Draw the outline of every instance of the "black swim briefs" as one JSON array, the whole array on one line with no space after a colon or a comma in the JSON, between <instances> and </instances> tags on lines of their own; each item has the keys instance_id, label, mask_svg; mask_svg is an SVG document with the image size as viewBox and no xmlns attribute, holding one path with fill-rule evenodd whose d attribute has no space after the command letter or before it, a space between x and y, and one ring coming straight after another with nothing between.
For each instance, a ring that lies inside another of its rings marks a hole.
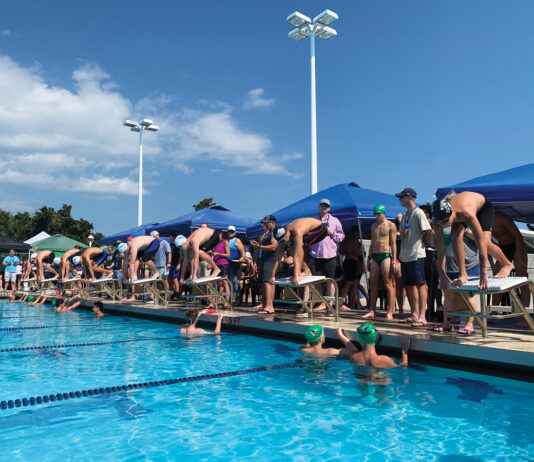
<instances>
[{"instance_id":1,"label":"black swim briefs","mask_svg":"<svg viewBox=\"0 0 534 462\"><path fill-rule=\"evenodd\" d=\"M494 215L494 209L493 205L490 201L486 199L484 204L477 214L477 218L481 225L482 231L490 231L492 230Z\"/></svg>"},{"instance_id":2,"label":"black swim briefs","mask_svg":"<svg viewBox=\"0 0 534 462\"><path fill-rule=\"evenodd\" d=\"M52 251L44 260L43 258L43 262L48 264L52 264L54 261L54 260L56 257L55 253Z\"/></svg>"},{"instance_id":3,"label":"black swim briefs","mask_svg":"<svg viewBox=\"0 0 534 462\"><path fill-rule=\"evenodd\" d=\"M212 250L219 242L219 235L221 231L219 229L215 229L211 237L202 245L198 248L204 252L208 252Z\"/></svg>"},{"instance_id":4,"label":"black swim briefs","mask_svg":"<svg viewBox=\"0 0 534 462\"><path fill-rule=\"evenodd\" d=\"M327 227L322 222L321 225L305 234L303 237L303 245L306 247L316 244L320 242L327 236L328 232Z\"/></svg>"}]
</instances>

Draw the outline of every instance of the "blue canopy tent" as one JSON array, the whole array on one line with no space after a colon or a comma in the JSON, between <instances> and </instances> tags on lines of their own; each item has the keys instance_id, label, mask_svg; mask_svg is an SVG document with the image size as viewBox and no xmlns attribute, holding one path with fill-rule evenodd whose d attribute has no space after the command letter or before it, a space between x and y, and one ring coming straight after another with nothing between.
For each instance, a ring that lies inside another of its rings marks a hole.
<instances>
[{"instance_id":1,"label":"blue canopy tent","mask_svg":"<svg viewBox=\"0 0 534 462\"><path fill-rule=\"evenodd\" d=\"M144 224L138 227L128 229L112 235L107 236L99 240L99 245L115 244L117 241L126 242L127 237L130 236L134 237L141 236L147 234L146 229L159 223L150 223Z\"/></svg>"},{"instance_id":2,"label":"blue canopy tent","mask_svg":"<svg viewBox=\"0 0 534 462\"><path fill-rule=\"evenodd\" d=\"M436 197L441 199L451 191L457 192L470 191L482 194L493 203L495 209L511 217L513 220L528 223L534 223L534 164L528 164L526 165L479 177L453 185L439 188L436 192Z\"/></svg>"},{"instance_id":3,"label":"blue canopy tent","mask_svg":"<svg viewBox=\"0 0 534 462\"><path fill-rule=\"evenodd\" d=\"M362 233L368 233L372 224L375 220L373 210L376 204L384 204L386 211L386 218L394 219L397 214L405 212L397 197L393 195L359 187L356 183L351 182L337 185L321 191L305 198L273 213L277 221L277 226L285 226L295 219L305 217L315 217L318 213L318 204L323 197L331 201L331 214L340 220L345 231L349 230L353 225L361 224ZM259 236L262 232L261 223L257 222L247 229L247 235L251 238Z\"/></svg>"},{"instance_id":4,"label":"blue canopy tent","mask_svg":"<svg viewBox=\"0 0 534 462\"><path fill-rule=\"evenodd\" d=\"M167 235L172 231L188 236L203 223L207 223L208 227L213 228L220 228L224 230L230 225L235 226L238 234L245 235L247 227L253 224L254 220L230 211L224 207L220 206L214 206L209 208L204 209L186 214L172 220L152 226L147 229L147 233L153 230L157 230L162 235Z\"/></svg>"}]
</instances>

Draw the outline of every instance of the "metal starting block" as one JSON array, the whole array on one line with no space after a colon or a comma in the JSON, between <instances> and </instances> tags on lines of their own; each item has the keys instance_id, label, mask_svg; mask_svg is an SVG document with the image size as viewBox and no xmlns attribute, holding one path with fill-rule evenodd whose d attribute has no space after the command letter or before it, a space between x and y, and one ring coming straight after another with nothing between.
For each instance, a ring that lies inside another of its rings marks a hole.
<instances>
[{"instance_id":1,"label":"metal starting block","mask_svg":"<svg viewBox=\"0 0 534 462\"><path fill-rule=\"evenodd\" d=\"M286 297L284 293L284 299L275 300L275 302L280 302L298 304L304 307L307 311L311 319L313 319L313 306L317 303L324 303L328 312L335 316L336 321L339 321L339 291L337 283L334 279L327 278L323 276L305 276L297 283L293 283L290 277L275 280L275 285L283 288L289 292L290 297ZM327 283L332 283L335 289L335 293L334 297L329 297L320 293L316 287ZM308 300L304 300L304 293L300 296L298 289L309 288L309 295Z\"/></svg>"},{"instance_id":2,"label":"metal starting block","mask_svg":"<svg viewBox=\"0 0 534 462\"><path fill-rule=\"evenodd\" d=\"M468 312L453 312L454 315L470 317L474 317L481 327L483 337L487 337L487 319L501 319L517 317L523 317L530 328L534 331L534 322L531 318L516 291L522 287L528 285L530 293L534 295L534 284L525 277L490 278L487 291L478 289L479 277L470 277L467 282L460 287L454 287L450 286L449 290L457 292L460 297L469 310ZM486 301L486 295L500 294L498 293L508 293L515 304L519 308L519 312L500 315L494 315L488 314L493 310L499 310L503 307L488 305ZM471 304L467 298L479 295L481 310L480 314Z\"/></svg>"},{"instance_id":3,"label":"metal starting block","mask_svg":"<svg viewBox=\"0 0 534 462\"><path fill-rule=\"evenodd\" d=\"M232 286L229 282L230 289L230 293L221 293L219 290L219 284L223 279L218 276L216 277L204 277L198 278L194 281L186 281L186 285L191 286L191 294L187 297L196 300L201 298L205 298L210 302L214 304L215 310L218 310L219 304L223 305L226 304L232 309L231 301L233 300L233 293ZM230 303L224 298L229 295Z\"/></svg>"},{"instance_id":4,"label":"metal starting block","mask_svg":"<svg viewBox=\"0 0 534 462\"><path fill-rule=\"evenodd\" d=\"M165 282L162 279L147 278L143 279L139 279L135 281L122 281L122 287L121 285L122 294L124 291L123 285L131 285L131 292L136 295L146 295L153 299L155 305L163 304L166 308L168 300L167 295L167 291L160 291L157 286L158 281L159 283ZM96 280L95 284L103 280Z\"/></svg>"}]
</instances>

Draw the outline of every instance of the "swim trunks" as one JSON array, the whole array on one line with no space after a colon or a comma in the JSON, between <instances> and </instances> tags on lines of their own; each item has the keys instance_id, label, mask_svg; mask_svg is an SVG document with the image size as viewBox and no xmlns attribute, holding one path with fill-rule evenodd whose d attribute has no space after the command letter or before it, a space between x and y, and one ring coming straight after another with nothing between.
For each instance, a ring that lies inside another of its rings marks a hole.
<instances>
[{"instance_id":1,"label":"swim trunks","mask_svg":"<svg viewBox=\"0 0 534 462\"><path fill-rule=\"evenodd\" d=\"M493 223L494 215L494 209L493 205L490 201L486 199L482 207L476 215L479 222L483 231L491 231Z\"/></svg>"},{"instance_id":2,"label":"swim trunks","mask_svg":"<svg viewBox=\"0 0 534 462\"><path fill-rule=\"evenodd\" d=\"M386 259L391 258L391 253L387 252L389 253L375 253L371 255L371 257L374 261L380 265L382 261L383 261Z\"/></svg>"},{"instance_id":3,"label":"swim trunks","mask_svg":"<svg viewBox=\"0 0 534 462\"><path fill-rule=\"evenodd\" d=\"M328 230L325 224L321 223L321 225L305 234L303 237L303 245L306 247L316 244L322 241L328 234Z\"/></svg>"},{"instance_id":4,"label":"swim trunks","mask_svg":"<svg viewBox=\"0 0 534 462\"><path fill-rule=\"evenodd\" d=\"M108 254L109 253L105 250L101 250L103 251L99 254L95 255L90 259L95 263L96 266L98 266L107 258Z\"/></svg>"},{"instance_id":5,"label":"swim trunks","mask_svg":"<svg viewBox=\"0 0 534 462\"><path fill-rule=\"evenodd\" d=\"M82 253L83 255L84 250L82 249L80 250L76 253L69 257L70 258L66 259L72 263L72 259L75 257L81 257Z\"/></svg>"},{"instance_id":6,"label":"swim trunks","mask_svg":"<svg viewBox=\"0 0 534 462\"><path fill-rule=\"evenodd\" d=\"M208 252L212 250L219 242L219 238L220 230L216 229L213 233L211 237L203 244L198 248L204 252Z\"/></svg>"},{"instance_id":7,"label":"swim trunks","mask_svg":"<svg viewBox=\"0 0 534 462\"><path fill-rule=\"evenodd\" d=\"M512 262L513 260L516 248L515 243L510 243L512 244L502 245L498 244L498 246L509 261Z\"/></svg>"},{"instance_id":8,"label":"swim trunks","mask_svg":"<svg viewBox=\"0 0 534 462\"><path fill-rule=\"evenodd\" d=\"M155 255L159 248L160 244L159 240L154 238L152 242L146 248L142 250L138 250L137 257L138 259L144 261L142 262L147 262L153 259Z\"/></svg>"},{"instance_id":9,"label":"swim trunks","mask_svg":"<svg viewBox=\"0 0 534 462\"><path fill-rule=\"evenodd\" d=\"M56 256L54 252L52 252L44 259L43 260L44 263L51 264L53 263Z\"/></svg>"}]
</instances>

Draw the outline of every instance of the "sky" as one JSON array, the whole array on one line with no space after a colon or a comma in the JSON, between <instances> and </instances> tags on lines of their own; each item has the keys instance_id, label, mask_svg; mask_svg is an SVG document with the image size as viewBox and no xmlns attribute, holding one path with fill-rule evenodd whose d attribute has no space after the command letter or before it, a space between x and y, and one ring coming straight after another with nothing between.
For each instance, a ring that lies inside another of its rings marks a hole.
<instances>
[{"instance_id":1,"label":"sky","mask_svg":"<svg viewBox=\"0 0 534 462\"><path fill-rule=\"evenodd\" d=\"M73 216L94 222L95 230L108 235L137 225L138 135L121 125L124 119L151 118L161 130L144 134L144 222L162 222L192 211L192 205L209 196L232 211L258 219L310 194L310 40L289 41L286 17L296 10L313 17L328 8L340 15L332 25L339 35L327 41L316 40L318 173L319 190L351 180L366 188L394 194L408 185L418 191L418 202L431 201L437 188L531 162L534 143L534 2L529 0L508 2L489 0L393 0L295 1L285 0L107 1L18 1L4 4L0 18L0 208L14 212L35 210L45 205L58 208L64 203L73 205Z\"/></svg>"}]
</instances>

